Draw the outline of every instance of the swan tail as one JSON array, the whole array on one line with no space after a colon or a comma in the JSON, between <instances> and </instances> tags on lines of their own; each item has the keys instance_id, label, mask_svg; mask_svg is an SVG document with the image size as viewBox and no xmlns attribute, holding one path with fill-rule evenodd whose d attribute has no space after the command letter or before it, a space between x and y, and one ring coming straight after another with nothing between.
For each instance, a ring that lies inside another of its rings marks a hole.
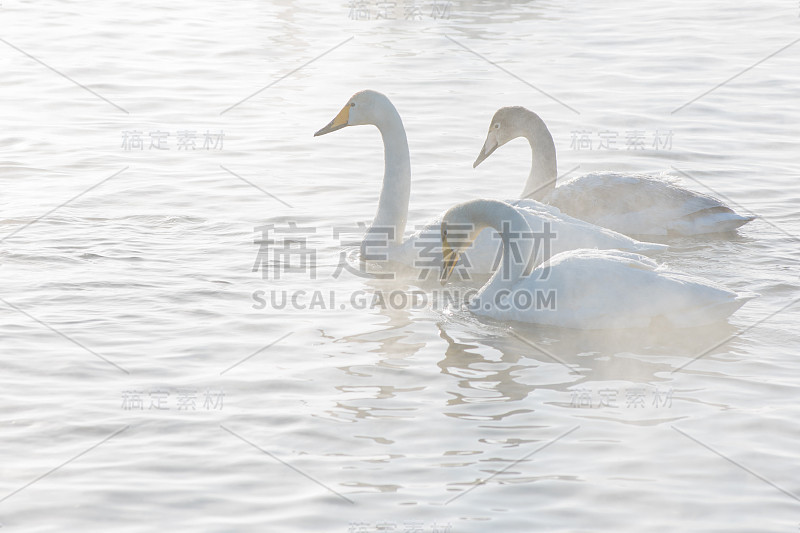
<instances>
[{"instance_id":1,"label":"swan tail","mask_svg":"<svg viewBox=\"0 0 800 533\"><path fill-rule=\"evenodd\" d=\"M637 241L637 245L634 251L638 253L646 254L666 251L669 247L668 245L664 244L642 241Z\"/></svg>"},{"instance_id":2,"label":"swan tail","mask_svg":"<svg viewBox=\"0 0 800 533\"><path fill-rule=\"evenodd\" d=\"M729 208L722 206L718 206L698 211L685 216L679 220L670 228L670 232L683 235L696 235L731 232L756 218L755 216L746 216L738 214Z\"/></svg>"},{"instance_id":3,"label":"swan tail","mask_svg":"<svg viewBox=\"0 0 800 533\"><path fill-rule=\"evenodd\" d=\"M738 294L734 297L729 299L693 309L684 309L679 312L671 313L665 317L675 326L680 327L693 327L702 326L724 321L746 303L760 295L753 293Z\"/></svg>"}]
</instances>

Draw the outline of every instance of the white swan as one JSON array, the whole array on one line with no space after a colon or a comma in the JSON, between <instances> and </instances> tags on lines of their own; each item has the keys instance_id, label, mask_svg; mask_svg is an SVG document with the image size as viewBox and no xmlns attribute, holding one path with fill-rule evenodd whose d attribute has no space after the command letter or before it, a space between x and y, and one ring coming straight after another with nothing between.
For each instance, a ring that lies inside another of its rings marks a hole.
<instances>
[{"instance_id":1,"label":"white swan","mask_svg":"<svg viewBox=\"0 0 800 533\"><path fill-rule=\"evenodd\" d=\"M753 295L739 295L723 287L693 276L660 268L650 259L634 253L608 250L574 250L556 255L526 275L529 268L524 258L534 252L531 240L515 238L513 233L530 231L526 221L513 206L494 200L475 200L454 206L445 213L441 226L444 267L442 271L442 283L447 280L458 257L484 227L494 227L503 237L503 261L489 281L483 286L468 306L474 313L502 320L511 320L580 329L611 329L649 326L654 320L664 319L676 327L690 327L708 324L725 319ZM474 227L472 231L453 230L466 225ZM504 222L509 230L501 232Z\"/></svg>"},{"instance_id":2,"label":"white swan","mask_svg":"<svg viewBox=\"0 0 800 533\"><path fill-rule=\"evenodd\" d=\"M568 214L627 235L642 236L695 235L731 231L755 218L738 214L714 197L694 192L664 180L642 175L627 175L611 172L597 172L578 177L556 186L557 171L556 152L552 137L543 120L536 114L523 107L506 107L498 110L492 119L484 146L472 167L476 167L500 146L518 137L527 138L532 150L532 166L522 197L534 199L556 207Z\"/></svg>"},{"instance_id":3,"label":"white swan","mask_svg":"<svg viewBox=\"0 0 800 533\"><path fill-rule=\"evenodd\" d=\"M383 138L385 163L383 185L375 218L361 245L361 258L388 260L418 269L427 269L435 276L441 266L440 218L436 219L408 238L403 239L407 221L411 181L410 159L407 138L401 118L395 107L385 95L371 90L364 90L353 95L332 121L313 135L320 136L348 126L361 125L375 125L379 130ZM640 242L610 230L561 214L558 209L530 200L517 200L512 203L526 219L530 228L538 233L554 233L555 237L546 242L544 238L537 257L540 262L548 257L546 245L550 245L550 254L577 248L616 248L640 252L663 251L665 245ZM500 241L494 232L487 231L480 234L475 246L467 255L463 263L473 275L491 273L499 262Z\"/></svg>"}]
</instances>

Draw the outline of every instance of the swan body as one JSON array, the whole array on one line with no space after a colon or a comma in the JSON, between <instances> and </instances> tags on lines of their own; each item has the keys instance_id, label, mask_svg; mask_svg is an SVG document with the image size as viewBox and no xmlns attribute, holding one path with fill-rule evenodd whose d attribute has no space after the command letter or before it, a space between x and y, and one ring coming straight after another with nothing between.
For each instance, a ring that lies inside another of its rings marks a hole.
<instances>
[{"instance_id":1,"label":"swan body","mask_svg":"<svg viewBox=\"0 0 800 533\"><path fill-rule=\"evenodd\" d=\"M638 241L616 232L563 214L556 208L529 200L512 200L507 203L519 212L525 218L532 233L536 235L553 235L545 245L543 236L540 241L540 245L531 259L534 266L559 253L579 248L618 249L646 254L663 251L668 248L667 245ZM395 250L392 256L396 261L406 264L422 264L421 250L425 244L436 252L436 260L427 264L436 272L441 269L441 242L440 232L443 212L412 235ZM488 227L478 234L473 246L462 255L462 263L471 273L479 275L491 274L501 261L502 244L500 235L494 228Z\"/></svg>"},{"instance_id":2,"label":"swan body","mask_svg":"<svg viewBox=\"0 0 800 533\"><path fill-rule=\"evenodd\" d=\"M615 250L573 250L557 254L528 273L528 267L516 258L533 252L531 242L513 238L513 232L525 232L527 222L512 206L495 200L477 200L453 206L443 217L442 226L444 262L443 279L447 278L458 255L469 246L474 234L466 234L453 246L453 231L448 229L470 223L478 230L488 226L498 230L504 222L513 229L503 241L503 263L468 305L475 314L502 320L510 320L579 329L612 329L646 327L655 321L666 321L674 327L694 327L724 320L753 296L740 295L722 286L694 276L661 268L652 260L639 254Z\"/></svg>"},{"instance_id":3,"label":"swan body","mask_svg":"<svg viewBox=\"0 0 800 533\"><path fill-rule=\"evenodd\" d=\"M478 165L499 147L517 137L524 137L529 141L532 151L531 169L522 197L538 200L556 207L568 214L627 235L650 236L697 235L732 231L755 218L738 214L714 197L682 188L673 181L637 174L623 174L612 172L599 172L587 174L556 185L557 169L555 146L551 135L544 122L539 116L523 107L505 107L494 114L483 148L473 166Z\"/></svg>"},{"instance_id":4,"label":"swan body","mask_svg":"<svg viewBox=\"0 0 800 533\"><path fill-rule=\"evenodd\" d=\"M410 158L407 139L401 117L394 106L386 96L375 91L367 90L355 94L330 123L315 133L317 137L348 126L361 125L375 125L379 130L383 139L385 159L383 184L376 215L361 244L361 257L367 259L386 260L434 274L441 268L441 239L440 235L441 217L434 219L408 238L404 238L407 221L411 179ZM538 233L551 232L556 235L548 239L549 249L544 245L532 259L540 263L555 253L581 247L602 248L616 248L644 253L664 250L666 245L640 242L618 233L562 214L558 208L545 205L535 200L524 199L512 201L513 206L526 220L530 229ZM474 246L462 259L462 264L471 275L490 274L500 258L501 242L492 229L480 233Z\"/></svg>"}]
</instances>

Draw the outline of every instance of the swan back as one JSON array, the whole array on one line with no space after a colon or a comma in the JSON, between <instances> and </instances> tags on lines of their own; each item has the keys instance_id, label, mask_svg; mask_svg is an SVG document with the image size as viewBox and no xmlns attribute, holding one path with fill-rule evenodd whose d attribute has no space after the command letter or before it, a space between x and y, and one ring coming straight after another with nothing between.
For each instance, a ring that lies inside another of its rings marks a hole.
<instances>
[{"instance_id":1,"label":"swan back","mask_svg":"<svg viewBox=\"0 0 800 533\"><path fill-rule=\"evenodd\" d=\"M553 306L534 309L514 309L502 314L494 310L492 316L496 318L518 320L571 328L592 329L616 329L648 327L655 321L664 320L676 327L694 327L723 320L744 304L751 296L740 295L720 285L698 277L660 267L655 261L638 254L613 250L575 250L559 254L537 268L514 289L532 294L545 293L549 295Z\"/></svg>"},{"instance_id":2,"label":"swan back","mask_svg":"<svg viewBox=\"0 0 800 533\"><path fill-rule=\"evenodd\" d=\"M579 214L585 220L630 235L654 236L681 235L695 235L730 231L754 219L736 213L716 198L680 187L674 180L640 174L622 174L614 172L595 172L575 178L564 183L554 190L548 200L566 212Z\"/></svg>"}]
</instances>

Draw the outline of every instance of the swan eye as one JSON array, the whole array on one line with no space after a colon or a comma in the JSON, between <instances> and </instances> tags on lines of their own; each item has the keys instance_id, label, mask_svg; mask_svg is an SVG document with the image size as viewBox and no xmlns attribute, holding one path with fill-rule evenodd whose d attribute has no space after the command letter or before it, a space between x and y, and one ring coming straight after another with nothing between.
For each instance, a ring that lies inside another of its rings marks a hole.
<instances>
[{"instance_id":1,"label":"swan eye","mask_svg":"<svg viewBox=\"0 0 800 533\"><path fill-rule=\"evenodd\" d=\"M355 102L351 102L350 105L350 107L355 107L356 103L355 105Z\"/></svg>"},{"instance_id":2,"label":"swan eye","mask_svg":"<svg viewBox=\"0 0 800 533\"><path fill-rule=\"evenodd\" d=\"M500 125L499 123L495 123L493 127L495 128L493 129L499 129Z\"/></svg>"}]
</instances>

